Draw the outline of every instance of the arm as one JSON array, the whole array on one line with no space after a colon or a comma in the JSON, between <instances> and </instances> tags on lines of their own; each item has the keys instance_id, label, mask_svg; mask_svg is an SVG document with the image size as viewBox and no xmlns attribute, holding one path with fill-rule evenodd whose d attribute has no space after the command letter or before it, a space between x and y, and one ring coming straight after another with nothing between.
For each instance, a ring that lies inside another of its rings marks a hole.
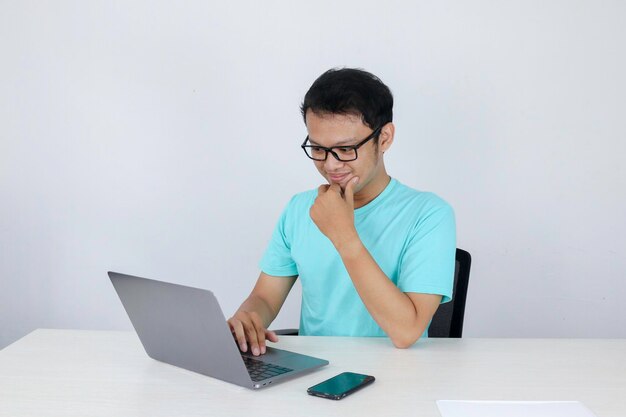
<instances>
[{"instance_id":1,"label":"arm","mask_svg":"<svg viewBox=\"0 0 626 417\"><path fill-rule=\"evenodd\" d=\"M425 330L437 309L441 300L441 296L432 294L404 293L387 277L367 250L357 235L355 235L336 246L357 291L364 304L374 319L390 338L395 346L399 348L408 348L419 339Z\"/></svg>"},{"instance_id":2,"label":"arm","mask_svg":"<svg viewBox=\"0 0 626 417\"><path fill-rule=\"evenodd\" d=\"M253 290L232 317L227 320L232 332L242 352L247 352L249 342L253 355L265 354L266 349L266 339L275 342L279 340L274 332L266 329L276 317L296 280L296 277L281 277L271 276L261 272Z\"/></svg>"},{"instance_id":3,"label":"arm","mask_svg":"<svg viewBox=\"0 0 626 417\"><path fill-rule=\"evenodd\" d=\"M403 293L384 273L362 243L354 225L354 214L353 191L356 182L347 183L344 195L338 185L324 185L319 188L318 196L310 212L312 218L322 233L326 235L335 246L358 293L372 317L387 334L397 348L405 348L410 346L421 337L441 301L441 295L410 293Z\"/></svg>"}]
</instances>

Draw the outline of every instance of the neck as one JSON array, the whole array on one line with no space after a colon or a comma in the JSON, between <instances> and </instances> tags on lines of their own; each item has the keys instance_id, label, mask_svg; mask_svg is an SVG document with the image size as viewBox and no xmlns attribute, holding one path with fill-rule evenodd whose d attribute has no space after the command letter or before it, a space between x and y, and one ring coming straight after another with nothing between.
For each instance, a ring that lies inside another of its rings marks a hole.
<instances>
[{"instance_id":1,"label":"neck","mask_svg":"<svg viewBox=\"0 0 626 417\"><path fill-rule=\"evenodd\" d=\"M354 196L354 208L357 209L366 205L375 199L386 188L392 178L385 172L385 173L371 182L364 188L358 192Z\"/></svg>"}]
</instances>

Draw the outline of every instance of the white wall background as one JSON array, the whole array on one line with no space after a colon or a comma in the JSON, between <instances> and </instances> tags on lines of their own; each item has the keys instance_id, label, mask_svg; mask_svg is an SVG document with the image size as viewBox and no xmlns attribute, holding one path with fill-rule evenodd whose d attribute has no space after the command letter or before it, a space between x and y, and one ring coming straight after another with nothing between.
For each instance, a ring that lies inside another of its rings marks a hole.
<instances>
[{"instance_id":1,"label":"white wall background","mask_svg":"<svg viewBox=\"0 0 626 417\"><path fill-rule=\"evenodd\" d=\"M360 66L380 76L394 92L397 136L386 162L391 175L414 188L435 191L456 207L459 246L471 251L474 259L466 316L466 337L626 337L626 169L626 80L626 5L618 1L439 1L435 2L319 1L312 2L0 1L0 348L38 327L106 329L131 329L105 271L116 270L215 290L227 315L232 313L249 292L258 274L258 263L282 207L294 193L317 186L322 180L298 147L306 132L297 109L307 89L318 75L332 66ZM276 327L297 326L300 294L297 289L277 320Z\"/></svg>"}]
</instances>

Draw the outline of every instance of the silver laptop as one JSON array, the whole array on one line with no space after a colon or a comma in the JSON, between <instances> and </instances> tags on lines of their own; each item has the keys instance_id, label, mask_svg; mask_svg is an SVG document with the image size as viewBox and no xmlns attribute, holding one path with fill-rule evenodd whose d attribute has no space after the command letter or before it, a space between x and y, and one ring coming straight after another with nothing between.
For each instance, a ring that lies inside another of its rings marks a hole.
<instances>
[{"instance_id":1,"label":"silver laptop","mask_svg":"<svg viewBox=\"0 0 626 417\"><path fill-rule=\"evenodd\" d=\"M240 352L216 298L210 291L112 272L107 272L136 331L148 355L153 359L251 389L257 389L303 373L328 364L326 360L268 347L265 354L260 356Z\"/></svg>"}]
</instances>

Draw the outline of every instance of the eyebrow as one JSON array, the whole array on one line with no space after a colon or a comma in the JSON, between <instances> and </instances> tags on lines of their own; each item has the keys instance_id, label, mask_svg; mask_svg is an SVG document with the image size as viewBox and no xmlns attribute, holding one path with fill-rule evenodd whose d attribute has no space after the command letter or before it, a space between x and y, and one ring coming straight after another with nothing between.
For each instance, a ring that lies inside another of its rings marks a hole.
<instances>
[{"instance_id":1,"label":"eyebrow","mask_svg":"<svg viewBox=\"0 0 626 417\"><path fill-rule=\"evenodd\" d=\"M353 145L356 140L354 139L347 139L338 142L331 146L331 147L342 146L349 146ZM309 137L309 142L314 145L321 146L321 145L313 140Z\"/></svg>"}]
</instances>

